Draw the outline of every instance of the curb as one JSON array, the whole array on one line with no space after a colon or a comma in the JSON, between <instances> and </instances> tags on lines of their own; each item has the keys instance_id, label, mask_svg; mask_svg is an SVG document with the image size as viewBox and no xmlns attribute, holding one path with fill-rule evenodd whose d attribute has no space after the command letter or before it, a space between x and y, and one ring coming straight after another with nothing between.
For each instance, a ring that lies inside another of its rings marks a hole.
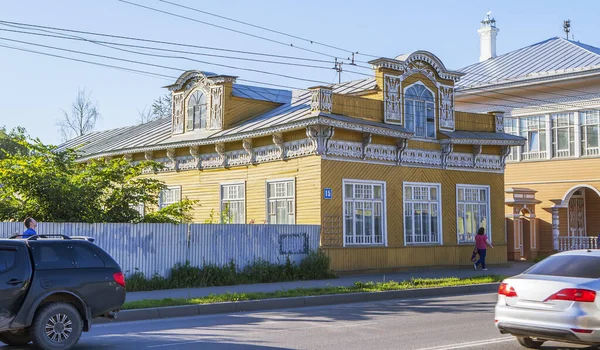
<instances>
[{"instance_id":1,"label":"curb","mask_svg":"<svg viewBox=\"0 0 600 350\"><path fill-rule=\"evenodd\" d=\"M94 319L94 324L162 319L194 316L242 312L276 310L281 309L309 307L342 304L389 300L449 296L497 292L500 282L464 286L442 287L376 292L367 292L313 296L270 299L193 305L165 307L120 311L116 321L110 321L105 318Z\"/></svg>"}]
</instances>

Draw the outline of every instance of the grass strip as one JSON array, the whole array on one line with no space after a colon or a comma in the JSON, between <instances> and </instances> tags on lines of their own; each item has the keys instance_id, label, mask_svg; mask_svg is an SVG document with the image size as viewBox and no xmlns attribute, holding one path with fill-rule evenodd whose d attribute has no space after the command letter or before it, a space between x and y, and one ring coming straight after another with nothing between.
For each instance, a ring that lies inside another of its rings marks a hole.
<instances>
[{"instance_id":1,"label":"grass strip","mask_svg":"<svg viewBox=\"0 0 600 350\"><path fill-rule=\"evenodd\" d=\"M472 285L499 282L505 277L494 275L486 275L469 278L454 278L456 277L427 279L421 278L415 278L398 282L393 281L385 282L356 282L351 286L329 286L321 288L302 288L276 291L272 292L236 293L212 294L206 297L186 299L175 299L169 298L153 300L143 300L124 303L122 310L129 310L162 307L216 303L279 298L299 297L338 294L356 293L363 292L375 292L427 288Z\"/></svg>"}]
</instances>

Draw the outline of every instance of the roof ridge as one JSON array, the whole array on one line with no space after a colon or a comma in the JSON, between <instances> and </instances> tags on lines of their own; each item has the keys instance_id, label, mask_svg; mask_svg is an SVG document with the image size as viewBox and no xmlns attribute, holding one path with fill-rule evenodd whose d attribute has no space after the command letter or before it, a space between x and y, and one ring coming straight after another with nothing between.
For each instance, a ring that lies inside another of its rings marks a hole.
<instances>
[{"instance_id":1,"label":"roof ridge","mask_svg":"<svg viewBox=\"0 0 600 350\"><path fill-rule=\"evenodd\" d=\"M578 48L586 51L595 55L600 56L600 48L587 44L579 42L576 42L573 40L562 38L559 39L566 41L570 44ZM598 51L595 51L589 48L592 48Z\"/></svg>"}]
</instances>

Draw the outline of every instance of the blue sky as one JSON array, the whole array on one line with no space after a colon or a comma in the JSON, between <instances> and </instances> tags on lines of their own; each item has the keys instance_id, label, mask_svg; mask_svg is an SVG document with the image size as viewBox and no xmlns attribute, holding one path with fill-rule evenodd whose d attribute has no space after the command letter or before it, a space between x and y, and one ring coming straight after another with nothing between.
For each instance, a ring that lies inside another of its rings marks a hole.
<instances>
[{"instance_id":1,"label":"blue sky","mask_svg":"<svg viewBox=\"0 0 600 350\"><path fill-rule=\"evenodd\" d=\"M215 1L171 0L172 1L342 48L383 57L392 57L419 49L429 50L439 57L449 69L457 69L478 61L479 52L478 23L491 9L499 27L497 51L501 54L556 36L563 36L562 21L570 18L575 39L594 46L600 46L599 2L594 0L584 1L373 1L339 0L332 1L244 0ZM162 87L172 80L158 78L18 51L0 47L0 126L24 126L31 135L49 143L61 143L56 124L62 117L61 109L69 110L79 88L86 88L98 103L102 116L95 129L100 130L135 124L140 110L150 106L155 98L166 92ZM315 54L140 8L115 0L20 0L3 2L0 6L0 20L9 21L214 47L334 61L327 56ZM183 70L196 69L237 76L244 79L302 88L319 84L182 60L142 56L123 52L93 44L0 31L0 37L168 66ZM156 0L130 0L149 6L303 47L334 56L348 57L347 53L263 31L199 13L177 8ZM338 81L333 70L267 64L211 57L189 56L203 61L266 71L330 83ZM0 45L8 45L173 76L180 75L177 71L103 59L0 40ZM342 80L360 79L361 75L343 73ZM357 60L368 61L373 57L358 55ZM191 49L197 52L220 54L215 51ZM367 74L371 71L354 67L350 68ZM323 66L333 66L333 63L314 63Z\"/></svg>"}]
</instances>

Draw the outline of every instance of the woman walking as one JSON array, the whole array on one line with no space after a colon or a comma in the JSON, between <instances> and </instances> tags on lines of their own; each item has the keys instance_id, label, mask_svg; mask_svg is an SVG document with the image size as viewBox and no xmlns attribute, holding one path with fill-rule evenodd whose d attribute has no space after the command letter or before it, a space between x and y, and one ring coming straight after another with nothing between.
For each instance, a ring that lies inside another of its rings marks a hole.
<instances>
[{"instance_id":1,"label":"woman walking","mask_svg":"<svg viewBox=\"0 0 600 350\"><path fill-rule=\"evenodd\" d=\"M477 270L477 267L480 263L483 271L487 271L485 260L486 256L486 249L488 244L494 250L494 247L485 234L485 228L480 227L475 238L475 249L479 256L479 260L473 265L475 270Z\"/></svg>"}]
</instances>

